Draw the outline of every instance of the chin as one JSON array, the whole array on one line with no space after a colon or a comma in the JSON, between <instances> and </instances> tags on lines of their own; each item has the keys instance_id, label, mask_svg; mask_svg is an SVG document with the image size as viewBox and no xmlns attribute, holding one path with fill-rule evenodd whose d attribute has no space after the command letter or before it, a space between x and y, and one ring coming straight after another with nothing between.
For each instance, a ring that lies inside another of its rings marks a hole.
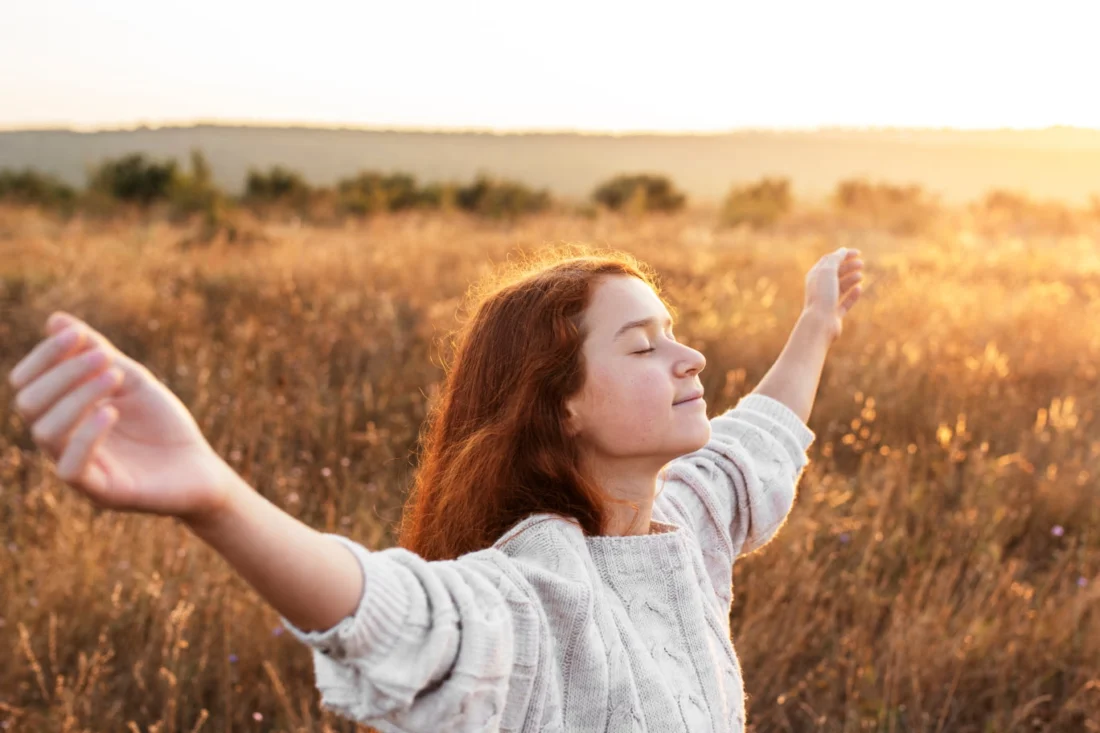
<instances>
[{"instance_id":1,"label":"chin","mask_svg":"<svg viewBox=\"0 0 1100 733\"><path fill-rule=\"evenodd\" d=\"M711 427L708 420L703 427L696 431L691 431L690 436L686 436L682 444L679 455L686 455L702 448L709 442L711 435Z\"/></svg>"}]
</instances>

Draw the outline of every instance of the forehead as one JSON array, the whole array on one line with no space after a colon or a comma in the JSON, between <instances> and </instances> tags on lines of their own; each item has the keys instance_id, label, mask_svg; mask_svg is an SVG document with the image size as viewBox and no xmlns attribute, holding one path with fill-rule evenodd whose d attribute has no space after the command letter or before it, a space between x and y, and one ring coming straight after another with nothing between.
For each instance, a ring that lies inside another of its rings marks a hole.
<instances>
[{"instance_id":1,"label":"forehead","mask_svg":"<svg viewBox=\"0 0 1100 733\"><path fill-rule=\"evenodd\" d=\"M592 332L614 332L626 321L652 316L662 320L669 316L665 305L649 285L636 277L620 275L602 277L595 288L585 316L586 322Z\"/></svg>"}]
</instances>

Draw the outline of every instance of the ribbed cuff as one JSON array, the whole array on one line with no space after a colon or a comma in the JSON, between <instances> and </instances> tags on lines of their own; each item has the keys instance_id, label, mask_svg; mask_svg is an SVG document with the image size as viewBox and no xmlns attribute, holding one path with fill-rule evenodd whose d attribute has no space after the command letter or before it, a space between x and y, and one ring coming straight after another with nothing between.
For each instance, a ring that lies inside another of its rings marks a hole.
<instances>
[{"instance_id":1,"label":"ribbed cuff","mask_svg":"<svg viewBox=\"0 0 1100 733\"><path fill-rule=\"evenodd\" d=\"M385 554L395 550L372 552L359 543L337 534L324 534L348 548L358 560L363 574L364 591L354 612L327 630L303 631L281 616L282 623L297 639L334 659L341 660L349 657L362 658L386 654L393 645L406 619L409 607L409 595L401 574L406 571Z\"/></svg>"},{"instance_id":2,"label":"ribbed cuff","mask_svg":"<svg viewBox=\"0 0 1100 733\"><path fill-rule=\"evenodd\" d=\"M792 409L783 403L769 396L758 393L751 393L741 399L733 409L747 409L764 415L770 418L790 432L804 453L815 440L815 434Z\"/></svg>"}]
</instances>

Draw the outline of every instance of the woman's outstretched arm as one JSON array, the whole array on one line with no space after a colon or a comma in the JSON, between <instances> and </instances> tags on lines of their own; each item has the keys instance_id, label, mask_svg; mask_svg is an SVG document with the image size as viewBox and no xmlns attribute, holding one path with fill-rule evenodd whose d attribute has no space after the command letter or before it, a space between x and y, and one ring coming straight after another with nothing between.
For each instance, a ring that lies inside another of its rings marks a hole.
<instances>
[{"instance_id":1,"label":"woman's outstretched arm","mask_svg":"<svg viewBox=\"0 0 1100 733\"><path fill-rule=\"evenodd\" d=\"M805 423L809 420L828 350L835 338L824 317L815 312L803 311L778 358L752 392L770 397L786 405Z\"/></svg>"},{"instance_id":2,"label":"woman's outstretched arm","mask_svg":"<svg viewBox=\"0 0 1100 733\"><path fill-rule=\"evenodd\" d=\"M535 688L534 669L548 644L546 626L530 587L497 556L473 553L456 561L428 562L400 547L374 552L347 538L314 531L261 497L215 452L182 402L144 366L123 353L102 334L71 315L59 311L46 322L47 335L8 374L18 415L25 421L36 445L55 462L58 477L102 508L175 517L216 550L281 615L290 632L311 647L323 706L361 722L389 721L389 728L418 733L435 732L442 723L455 732L517 727L533 695L545 695L545 688Z\"/></svg>"},{"instance_id":3,"label":"woman's outstretched arm","mask_svg":"<svg viewBox=\"0 0 1100 733\"><path fill-rule=\"evenodd\" d=\"M716 592L725 604L729 602L729 576L733 561L764 546L778 532L792 508L799 480L809 459L806 451L816 437L807 424L828 350L841 331L840 321L860 296L861 263L857 250L840 249L822 258L807 275L805 307L780 356L754 390L731 409L711 420L711 438L705 447L675 460L667 467L667 483L657 499L675 520L693 527Z\"/></svg>"},{"instance_id":4,"label":"woman's outstretched arm","mask_svg":"<svg viewBox=\"0 0 1100 733\"><path fill-rule=\"evenodd\" d=\"M780 355L753 392L773 398L787 406L805 423L809 420L828 350L842 330L843 317L861 296L862 264L858 250L841 248L819 260L807 274L803 310Z\"/></svg>"},{"instance_id":5,"label":"woman's outstretched arm","mask_svg":"<svg viewBox=\"0 0 1100 733\"><path fill-rule=\"evenodd\" d=\"M274 506L251 488L212 448L187 408L150 370L121 351L100 332L70 314L58 311L46 321L46 335L14 368L7 378L15 391L14 405L40 449L55 461L58 477L103 508L171 516L183 521L216 550L286 618L308 629L327 628L355 611L363 592L362 572L352 553Z\"/></svg>"},{"instance_id":6,"label":"woman's outstretched arm","mask_svg":"<svg viewBox=\"0 0 1100 733\"><path fill-rule=\"evenodd\" d=\"M278 508L248 485L237 473L230 473L225 490L225 501L220 511L201 519L183 520L192 532L219 553L278 613L300 629L307 631L327 629L354 613L363 596L365 582L360 564L350 550Z\"/></svg>"}]
</instances>

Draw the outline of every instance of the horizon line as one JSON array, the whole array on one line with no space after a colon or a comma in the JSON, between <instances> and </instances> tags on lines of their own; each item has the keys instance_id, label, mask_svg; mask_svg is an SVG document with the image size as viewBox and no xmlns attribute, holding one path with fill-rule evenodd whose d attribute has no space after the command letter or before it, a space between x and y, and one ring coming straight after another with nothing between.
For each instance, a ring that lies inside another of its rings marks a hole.
<instances>
[{"instance_id":1,"label":"horizon line","mask_svg":"<svg viewBox=\"0 0 1100 733\"><path fill-rule=\"evenodd\" d=\"M475 126L423 126L379 125L344 123L325 123L313 121L281 121L246 119L235 120L198 118L187 120L146 120L88 125L66 125L54 123L33 123L15 126L0 124L0 132L67 132L83 134L168 129L190 129L202 127L281 129L439 134L542 135L567 135L609 137L640 136L718 136L741 133L788 133L854 132L863 133L890 132L933 132L982 133L1071 131L1100 132L1100 127L1092 127L1058 124L1042 127L1028 126L974 127L934 126L867 125L746 126L721 129L680 129L676 130L509 127Z\"/></svg>"}]
</instances>

